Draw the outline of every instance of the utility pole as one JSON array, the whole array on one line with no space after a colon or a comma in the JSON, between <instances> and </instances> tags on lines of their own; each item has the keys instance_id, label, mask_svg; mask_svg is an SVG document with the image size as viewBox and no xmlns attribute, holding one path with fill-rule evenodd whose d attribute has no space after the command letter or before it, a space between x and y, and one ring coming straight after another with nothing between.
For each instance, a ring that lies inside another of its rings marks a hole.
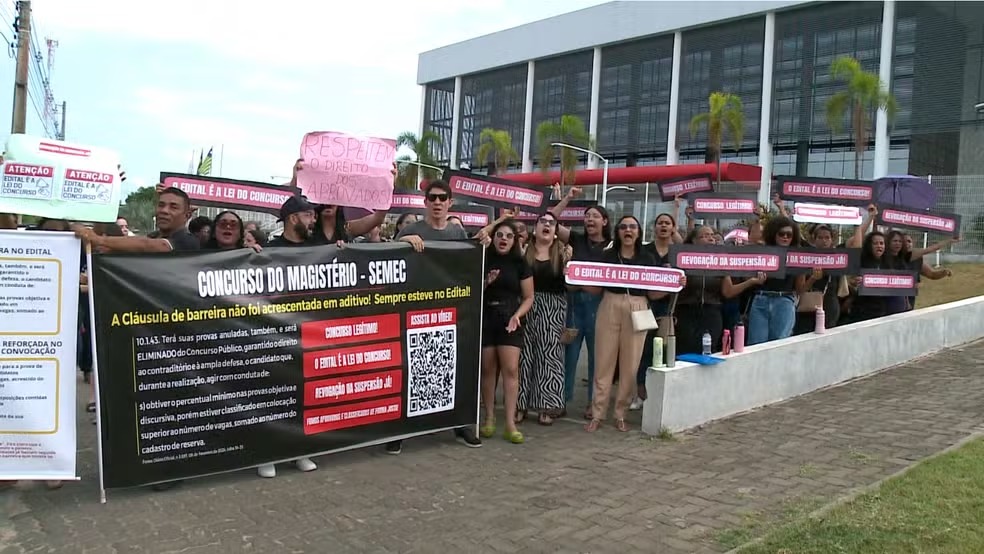
<instances>
[{"instance_id":1,"label":"utility pole","mask_svg":"<svg viewBox=\"0 0 984 554\"><path fill-rule=\"evenodd\" d=\"M63 100L61 107L61 123L59 136L58 138L63 141L65 140L66 132L65 133L66 115L66 110L67 102Z\"/></svg>"},{"instance_id":2,"label":"utility pole","mask_svg":"<svg viewBox=\"0 0 984 554\"><path fill-rule=\"evenodd\" d=\"M17 4L18 14L15 24L18 39L13 106L11 133L26 133L26 119L28 95L29 66L31 57L30 39L31 27L31 4L29 0L19 0Z\"/></svg>"}]
</instances>

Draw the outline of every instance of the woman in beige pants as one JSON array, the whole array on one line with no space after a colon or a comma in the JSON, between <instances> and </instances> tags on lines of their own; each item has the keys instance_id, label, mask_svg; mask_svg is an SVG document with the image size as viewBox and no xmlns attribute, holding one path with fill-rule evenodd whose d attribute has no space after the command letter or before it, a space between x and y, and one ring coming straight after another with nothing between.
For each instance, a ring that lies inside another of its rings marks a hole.
<instances>
[{"instance_id":1,"label":"woman in beige pants","mask_svg":"<svg viewBox=\"0 0 984 554\"><path fill-rule=\"evenodd\" d=\"M596 431L606 416L613 379L618 362L619 380L615 406L615 427L621 432L629 431L625 417L635 393L636 376L647 333L634 331L631 315L633 311L649 311L648 299L663 296L660 292L615 287L595 288L591 292L603 294L597 313L595 335L595 369L592 412L594 416L584 429L589 432ZM642 266L656 266L654 258L642 248L641 226L634 216L623 216L616 227L617 233L613 245L605 252L602 263Z\"/></svg>"}]
</instances>

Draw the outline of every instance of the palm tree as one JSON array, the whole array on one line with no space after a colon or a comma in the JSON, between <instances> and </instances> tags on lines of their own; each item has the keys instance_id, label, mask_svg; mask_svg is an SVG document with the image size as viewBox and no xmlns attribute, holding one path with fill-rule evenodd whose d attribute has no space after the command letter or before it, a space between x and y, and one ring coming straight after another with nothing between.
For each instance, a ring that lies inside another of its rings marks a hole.
<instances>
[{"instance_id":1,"label":"palm tree","mask_svg":"<svg viewBox=\"0 0 984 554\"><path fill-rule=\"evenodd\" d=\"M537 142L539 150L539 162L541 169L546 176L554 158L554 148L551 144L556 142L592 149L593 141L585 127L584 121L579 117L571 115L563 115L559 121L542 121L537 128ZM580 156L579 152L566 148L560 148L561 184L572 184L574 180L574 173Z\"/></svg>"},{"instance_id":2,"label":"palm tree","mask_svg":"<svg viewBox=\"0 0 984 554\"><path fill-rule=\"evenodd\" d=\"M415 161L422 164L438 165L433 154L441 148L443 142L440 135L432 131L425 131L419 137L411 131L406 131L397 136L396 142L397 148L406 147L413 151L413 155L402 155L397 157L397 161ZM398 173L396 181L396 188L407 190L415 190L422 179L431 179L439 177L435 171L412 164L398 164Z\"/></svg>"},{"instance_id":3,"label":"palm tree","mask_svg":"<svg viewBox=\"0 0 984 554\"><path fill-rule=\"evenodd\" d=\"M477 165L482 165L491 159L489 175L504 173L510 163L519 161L519 155L513 147L509 133L504 130L486 128L481 131L479 139L479 146L475 161Z\"/></svg>"},{"instance_id":4,"label":"palm tree","mask_svg":"<svg viewBox=\"0 0 984 554\"><path fill-rule=\"evenodd\" d=\"M742 103L739 97L731 93L717 92L712 92L709 97L709 108L708 112L695 115L691 120L689 125L691 137L696 135L701 125L705 125L707 129L707 151L709 156L716 164L717 177L716 181L720 185L721 173L721 154L725 131L732 140L736 153L740 148L742 143L744 130L744 116Z\"/></svg>"},{"instance_id":5,"label":"palm tree","mask_svg":"<svg viewBox=\"0 0 984 554\"><path fill-rule=\"evenodd\" d=\"M847 55L833 61L830 68L831 76L846 85L846 89L837 93L828 100L826 106L826 118L829 128L835 133L840 133L843 128L844 119L850 114L855 151L855 179L860 178L861 161L869 140L871 120L870 113L877 109L886 109L890 117L894 115L896 108L896 100L890 92L882 89L879 77L876 73L864 71L857 60Z\"/></svg>"}]
</instances>

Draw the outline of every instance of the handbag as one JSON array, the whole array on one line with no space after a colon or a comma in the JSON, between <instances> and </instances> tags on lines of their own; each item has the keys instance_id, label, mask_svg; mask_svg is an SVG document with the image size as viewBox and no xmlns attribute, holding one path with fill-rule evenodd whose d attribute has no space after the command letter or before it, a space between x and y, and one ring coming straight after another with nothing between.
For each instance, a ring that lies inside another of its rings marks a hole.
<instances>
[{"instance_id":1,"label":"handbag","mask_svg":"<svg viewBox=\"0 0 984 554\"><path fill-rule=\"evenodd\" d=\"M658 323L647 303L646 308L641 310L633 310L631 313L631 321L635 332L647 332L658 328ZM628 300L632 298L627 287L624 292ZM624 264L620 254L618 256L620 264Z\"/></svg>"},{"instance_id":2,"label":"handbag","mask_svg":"<svg viewBox=\"0 0 984 554\"><path fill-rule=\"evenodd\" d=\"M575 328L564 328L561 332L560 336L560 340L561 344L568 345L573 343L579 336L579 329Z\"/></svg>"},{"instance_id":3,"label":"handbag","mask_svg":"<svg viewBox=\"0 0 984 554\"><path fill-rule=\"evenodd\" d=\"M822 291L811 291L799 294L799 301L797 307L797 312L802 313L812 313L816 311L818 306L822 308L829 283L827 284Z\"/></svg>"}]
</instances>

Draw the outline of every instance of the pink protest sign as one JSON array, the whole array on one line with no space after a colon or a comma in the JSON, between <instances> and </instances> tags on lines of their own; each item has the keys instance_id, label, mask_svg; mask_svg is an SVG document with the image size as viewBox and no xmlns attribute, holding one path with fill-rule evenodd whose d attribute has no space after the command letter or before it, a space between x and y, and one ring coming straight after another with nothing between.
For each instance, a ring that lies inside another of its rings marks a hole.
<instances>
[{"instance_id":1,"label":"pink protest sign","mask_svg":"<svg viewBox=\"0 0 984 554\"><path fill-rule=\"evenodd\" d=\"M300 157L304 160L303 169L297 172L297 184L307 198L313 203L362 208L370 210L386 210L390 208L394 184L392 170L396 148L395 140L367 137L359 137L336 132L313 132L305 135L300 150Z\"/></svg>"}]
</instances>

